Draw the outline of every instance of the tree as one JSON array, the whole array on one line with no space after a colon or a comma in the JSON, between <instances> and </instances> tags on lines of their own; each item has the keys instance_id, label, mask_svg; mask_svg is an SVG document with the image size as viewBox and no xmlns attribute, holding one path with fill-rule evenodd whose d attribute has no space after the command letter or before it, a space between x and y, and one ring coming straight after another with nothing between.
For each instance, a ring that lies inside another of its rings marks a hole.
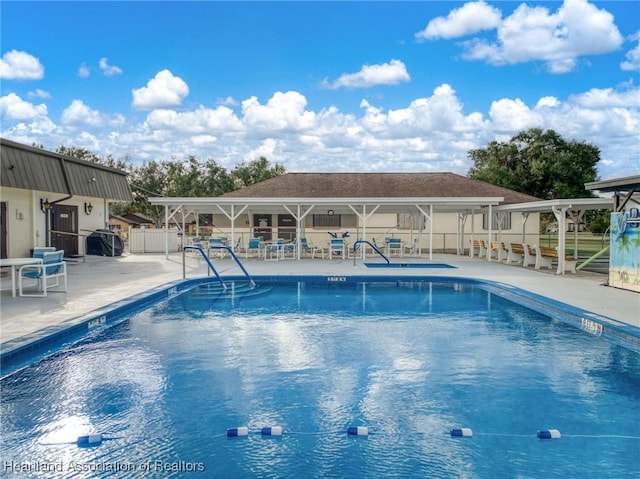
<instances>
[{"instance_id":1,"label":"tree","mask_svg":"<svg viewBox=\"0 0 640 479\"><path fill-rule=\"evenodd\" d=\"M594 195L583 187L585 183L598 180L596 166L600 159L600 152L598 148L588 143L565 140L553 130L543 130L535 128L517 134L507 142L491 142L487 148L472 150L467 155L475 163L468 173L469 177L524 193L544 199L589 197Z\"/></svg>"},{"instance_id":2,"label":"tree","mask_svg":"<svg viewBox=\"0 0 640 479\"><path fill-rule=\"evenodd\" d=\"M249 162L250 163L243 162L235 167L231 174L234 184L237 189L255 184L286 173L285 169L282 165L275 163L277 164L271 168L269 161L264 157L260 157L259 159Z\"/></svg>"}]
</instances>

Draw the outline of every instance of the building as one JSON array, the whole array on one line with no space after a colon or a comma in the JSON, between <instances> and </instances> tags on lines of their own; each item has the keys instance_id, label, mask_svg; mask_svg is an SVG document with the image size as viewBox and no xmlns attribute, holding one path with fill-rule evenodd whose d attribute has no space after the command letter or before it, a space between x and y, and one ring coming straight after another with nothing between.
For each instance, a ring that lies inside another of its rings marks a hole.
<instances>
[{"instance_id":1,"label":"building","mask_svg":"<svg viewBox=\"0 0 640 479\"><path fill-rule=\"evenodd\" d=\"M6 139L0 139L1 168L0 173L0 254L2 258L28 256L35 246L52 246L65 251L65 257L71 257L84 254L85 238L95 230L108 228L109 203L116 201L129 202L133 200L125 172L112 168L33 147L26 146Z\"/></svg>"}]
</instances>

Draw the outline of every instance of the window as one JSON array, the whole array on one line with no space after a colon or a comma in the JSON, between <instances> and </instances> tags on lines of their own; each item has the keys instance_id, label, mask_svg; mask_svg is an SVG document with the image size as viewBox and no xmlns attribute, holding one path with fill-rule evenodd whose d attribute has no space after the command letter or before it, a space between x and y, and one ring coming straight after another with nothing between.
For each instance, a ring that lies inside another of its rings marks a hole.
<instances>
[{"instance_id":1,"label":"window","mask_svg":"<svg viewBox=\"0 0 640 479\"><path fill-rule=\"evenodd\" d=\"M337 214L313 214L313 227L321 228L328 227L341 227L341 215Z\"/></svg>"},{"instance_id":2,"label":"window","mask_svg":"<svg viewBox=\"0 0 640 479\"><path fill-rule=\"evenodd\" d=\"M424 229L425 225L425 219L422 214L417 212L411 213L397 213L397 221L398 229L402 229L409 230L416 229L420 230Z\"/></svg>"},{"instance_id":3,"label":"window","mask_svg":"<svg viewBox=\"0 0 640 479\"><path fill-rule=\"evenodd\" d=\"M507 213L502 215L502 219L501 230L511 230L511 213ZM491 226L491 230L497 230L499 225L498 218L496 212L493 215L493 220ZM483 215L483 230L489 230L488 223L488 216L485 212Z\"/></svg>"}]
</instances>

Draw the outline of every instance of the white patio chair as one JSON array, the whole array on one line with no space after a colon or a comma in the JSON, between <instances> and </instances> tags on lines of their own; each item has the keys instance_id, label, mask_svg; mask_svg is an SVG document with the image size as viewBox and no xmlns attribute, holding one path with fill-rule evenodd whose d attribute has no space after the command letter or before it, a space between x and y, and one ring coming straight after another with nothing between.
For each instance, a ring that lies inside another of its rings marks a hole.
<instances>
[{"instance_id":1,"label":"white patio chair","mask_svg":"<svg viewBox=\"0 0 640 479\"><path fill-rule=\"evenodd\" d=\"M19 270L19 296L46 297L49 289L60 286L60 278L64 278L64 285L63 292L67 292L67 279L66 264L63 259L64 255L64 249L52 252L46 251L42 253L42 263L33 265L24 265ZM38 293L23 293L24 286L23 283L27 280L35 280L38 287ZM56 279L53 284L48 283L51 278Z\"/></svg>"}]
</instances>

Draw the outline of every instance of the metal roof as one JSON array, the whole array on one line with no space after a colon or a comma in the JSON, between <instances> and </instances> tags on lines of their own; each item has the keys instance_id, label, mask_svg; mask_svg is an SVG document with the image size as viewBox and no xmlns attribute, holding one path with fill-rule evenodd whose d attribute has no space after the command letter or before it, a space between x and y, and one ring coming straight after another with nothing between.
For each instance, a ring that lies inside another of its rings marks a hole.
<instances>
[{"instance_id":1,"label":"metal roof","mask_svg":"<svg viewBox=\"0 0 640 479\"><path fill-rule=\"evenodd\" d=\"M602 193L617 192L622 192L634 190L640 190L640 175L633 176L623 177L587 183L585 185L586 190L595 190Z\"/></svg>"},{"instance_id":2,"label":"metal roof","mask_svg":"<svg viewBox=\"0 0 640 479\"><path fill-rule=\"evenodd\" d=\"M127 173L117 169L78 159L0 138L0 152L1 160L0 181L1 187L7 187L63 194L101 198L117 201L134 201L127 180Z\"/></svg>"}]
</instances>

